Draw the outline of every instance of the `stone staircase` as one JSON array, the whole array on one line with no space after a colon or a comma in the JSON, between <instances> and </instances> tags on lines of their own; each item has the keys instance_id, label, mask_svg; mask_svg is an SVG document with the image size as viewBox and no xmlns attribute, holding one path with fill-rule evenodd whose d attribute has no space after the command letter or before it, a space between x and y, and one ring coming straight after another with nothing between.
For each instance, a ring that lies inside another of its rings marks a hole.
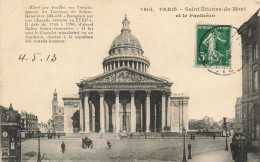
<instances>
[{"instance_id":1,"label":"stone staircase","mask_svg":"<svg viewBox=\"0 0 260 162\"><path fill-rule=\"evenodd\" d=\"M142 132L137 132L135 133L128 133L127 136L120 136L121 139L126 139L130 138L134 139L138 139L151 138L149 139L153 138L151 139L156 138L169 138L178 137L182 137L182 134L180 134L176 132L146 132L148 133Z\"/></svg>"},{"instance_id":2,"label":"stone staircase","mask_svg":"<svg viewBox=\"0 0 260 162\"><path fill-rule=\"evenodd\" d=\"M127 133L126 135L122 133L67 133L65 137L66 138L84 138L87 136L88 138L95 139L104 139L108 140L125 139L131 139L129 138L136 139L142 139L147 138L151 139L156 138L167 138L182 137L182 134L180 134L176 132L146 132L148 133L142 132L136 132L134 133Z\"/></svg>"},{"instance_id":3,"label":"stone staircase","mask_svg":"<svg viewBox=\"0 0 260 162\"><path fill-rule=\"evenodd\" d=\"M86 136L91 139L111 139L109 140L114 139L120 139L119 135L116 133L67 133L65 137L66 138L85 138Z\"/></svg>"}]
</instances>

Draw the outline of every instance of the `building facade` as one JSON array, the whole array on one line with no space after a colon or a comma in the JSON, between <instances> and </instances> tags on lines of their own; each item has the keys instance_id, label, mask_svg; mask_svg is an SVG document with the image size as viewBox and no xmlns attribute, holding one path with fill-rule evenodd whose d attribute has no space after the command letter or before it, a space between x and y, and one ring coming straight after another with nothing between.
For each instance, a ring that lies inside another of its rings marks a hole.
<instances>
[{"instance_id":1,"label":"building facade","mask_svg":"<svg viewBox=\"0 0 260 162\"><path fill-rule=\"evenodd\" d=\"M58 105L58 102L56 88L53 94L52 105L52 118L54 130L56 132L64 132L64 108Z\"/></svg>"},{"instance_id":2,"label":"building facade","mask_svg":"<svg viewBox=\"0 0 260 162\"><path fill-rule=\"evenodd\" d=\"M64 108L64 132L68 133L72 133L77 132L79 131L80 127L73 127L73 122L72 118L73 114L80 110L82 107L79 96L78 94L70 94L72 95L67 95L67 96L63 98ZM92 118L94 121L94 115L93 117L89 117Z\"/></svg>"},{"instance_id":3,"label":"building facade","mask_svg":"<svg viewBox=\"0 0 260 162\"><path fill-rule=\"evenodd\" d=\"M21 114L21 118L23 122L22 131L22 136L27 138L28 137L36 137L37 135L37 131L39 130L38 127L38 117L35 115L31 113L27 113L26 111L22 111Z\"/></svg>"},{"instance_id":4,"label":"building facade","mask_svg":"<svg viewBox=\"0 0 260 162\"><path fill-rule=\"evenodd\" d=\"M242 41L242 62L243 66L242 71L242 114L243 132L247 134L249 138L252 148L257 148L260 132L260 103L259 88L260 84L259 80L260 64L259 60L260 54L259 50L260 48L260 23L259 18L260 14L258 10L252 17L239 28L239 31L241 35Z\"/></svg>"},{"instance_id":5,"label":"building facade","mask_svg":"<svg viewBox=\"0 0 260 162\"><path fill-rule=\"evenodd\" d=\"M242 111L242 97L238 97L236 101L235 110L235 118L234 125L235 129L234 127L235 132L239 133L242 132L243 132L242 117L243 116Z\"/></svg>"},{"instance_id":6,"label":"building facade","mask_svg":"<svg viewBox=\"0 0 260 162\"><path fill-rule=\"evenodd\" d=\"M11 103L9 109L4 107L0 105L0 154L0 161L21 161L21 151L21 128L22 122L20 114L17 111L13 109L12 105Z\"/></svg>"},{"instance_id":7,"label":"building facade","mask_svg":"<svg viewBox=\"0 0 260 162\"><path fill-rule=\"evenodd\" d=\"M64 97L65 130L71 132L73 128L71 118L72 114L78 110L80 111L80 127L81 131L86 133L93 132L113 132L118 133L123 131L130 132L161 132L166 131L177 132L181 132L183 127L188 128L188 103L189 97L184 94L171 94L171 87L173 83L165 79L154 76L148 73L150 62L148 58L144 56L144 52L138 39L133 36L129 27L130 22L126 16L122 23L123 25L121 32L113 41L107 56L103 61L103 67L104 73L94 77L82 80L80 83L76 83L79 89L79 96L75 95L71 97Z\"/></svg>"}]
</instances>

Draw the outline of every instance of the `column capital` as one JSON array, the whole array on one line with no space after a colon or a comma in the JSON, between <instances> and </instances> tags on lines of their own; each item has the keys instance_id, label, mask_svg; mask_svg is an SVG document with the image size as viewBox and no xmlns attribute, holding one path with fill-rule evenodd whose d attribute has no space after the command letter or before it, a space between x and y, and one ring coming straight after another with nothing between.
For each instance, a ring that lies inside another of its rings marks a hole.
<instances>
[{"instance_id":1,"label":"column capital","mask_svg":"<svg viewBox=\"0 0 260 162\"><path fill-rule=\"evenodd\" d=\"M149 97L150 97L151 93L151 91L150 90L146 90L146 96Z\"/></svg>"},{"instance_id":2,"label":"column capital","mask_svg":"<svg viewBox=\"0 0 260 162\"><path fill-rule=\"evenodd\" d=\"M100 97L104 97L105 92L103 91L98 91Z\"/></svg>"},{"instance_id":3,"label":"column capital","mask_svg":"<svg viewBox=\"0 0 260 162\"><path fill-rule=\"evenodd\" d=\"M89 97L89 91L84 90L83 93L85 98L86 96Z\"/></svg>"},{"instance_id":4,"label":"column capital","mask_svg":"<svg viewBox=\"0 0 260 162\"><path fill-rule=\"evenodd\" d=\"M84 91L83 90L79 90L78 94L79 94L80 99L83 99L84 97Z\"/></svg>"},{"instance_id":5,"label":"column capital","mask_svg":"<svg viewBox=\"0 0 260 162\"><path fill-rule=\"evenodd\" d=\"M135 91L133 90L130 91L131 97L134 97L135 93Z\"/></svg>"},{"instance_id":6,"label":"column capital","mask_svg":"<svg viewBox=\"0 0 260 162\"><path fill-rule=\"evenodd\" d=\"M120 91L118 90L113 91L115 92L115 96L118 97L119 97Z\"/></svg>"},{"instance_id":7,"label":"column capital","mask_svg":"<svg viewBox=\"0 0 260 162\"><path fill-rule=\"evenodd\" d=\"M171 95L171 91L167 91L167 96L170 97Z\"/></svg>"},{"instance_id":8,"label":"column capital","mask_svg":"<svg viewBox=\"0 0 260 162\"><path fill-rule=\"evenodd\" d=\"M167 91L163 90L161 92L163 97L164 96L165 97L167 93Z\"/></svg>"}]
</instances>

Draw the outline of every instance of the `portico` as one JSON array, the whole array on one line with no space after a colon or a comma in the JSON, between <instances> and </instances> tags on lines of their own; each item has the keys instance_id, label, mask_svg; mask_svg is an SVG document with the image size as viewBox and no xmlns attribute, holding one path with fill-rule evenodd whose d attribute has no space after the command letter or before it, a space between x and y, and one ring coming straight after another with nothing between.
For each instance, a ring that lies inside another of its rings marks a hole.
<instances>
[{"instance_id":1,"label":"portico","mask_svg":"<svg viewBox=\"0 0 260 162\"><path fill-rule=\"evenodd\" d=\"M122 67L113 71L111 71L93 79L85 80L77 84L80 89L79 94L82 105L80 109L80 113L84 117L79 119L82 121L80 122L81 128L85 133L94 132L115 132L117 133L124 130L127 132L147 132L154 131L152 132L164 131L167 125L167 120L170 120L170 116L166 110L168 99L170 95L170 88L172 83L162 79L156 78L148 74L126 67Z\"/></svg>"}]
</instances>

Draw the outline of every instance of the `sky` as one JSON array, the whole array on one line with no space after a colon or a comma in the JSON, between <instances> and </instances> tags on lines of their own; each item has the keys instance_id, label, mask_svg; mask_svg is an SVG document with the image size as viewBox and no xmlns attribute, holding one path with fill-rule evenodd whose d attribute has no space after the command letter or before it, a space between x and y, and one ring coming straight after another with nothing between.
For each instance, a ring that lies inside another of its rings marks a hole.
<instances>
[{"instance_id":1,"label":"sky","mask_svg":"<svg viewBox=\"0 0 260 162\"><path fill-rule=\"evenodd\" d=\"M0 105L7 107L12 103L14 108L20 112L25 110L38 116L39 122L46 122L51 118L52 102L53 93L56 88L58 95L59 105L63 106L62 98L68 94L78 94L78 88L75 84L85 77L91 77L103 73L102 62L107 55L111 44L115 37L120 34L122 26L121 23L126 13L130 23L130 28L134 36L137 37L141 44L144 52L144 56L148 57L150 62L150 68L149 73L155 76L160 76L168 78L173 84L172 89L172 93L188 93L190 98L189 103L189 119L200 119L206 116L213 117L216 121L226 117L234 117L236 98L242 96L242 84L241 71L228 76L221 76L211 73L204 67L199 68L195 66L196 39L196 24L206 24L231 25L238 28L252 16L259 7L252 1L225 1L218 0L213 2L201 1L197 1L193 3L186 1L128 1L121 1L115 0L98 2L84 1L62 1L64 5L90 5L94 7L94 39L88 40L71 40L66 43L56 44L29 44L24 42L24 12L31 4L40 3L32 1L11 1L7 3L0 2L0 19L6 23L1 23L0 28ZM208 12L217 16L213 18L179 18L175 16L180 13L192 13L199 14L198 12L170 11L158 11L162 7L176 7L180 8L191 7L202 7L200 6L217 7L246 7L246 11L226 12ZM18 59L20 54L29 54L39 52L46 54L57 54L57 61L53 63L51 62L20 62ZM241 48L239 40L232 44L233 65L238 69L241 62L240 58L241 54ZM53 2L51 5L59 5L61 1L48 1L42 1L42 5L50 5L48 3ZM145 7L153 7L155 11L140 11Z\"/></svg>"}]
</instances>

